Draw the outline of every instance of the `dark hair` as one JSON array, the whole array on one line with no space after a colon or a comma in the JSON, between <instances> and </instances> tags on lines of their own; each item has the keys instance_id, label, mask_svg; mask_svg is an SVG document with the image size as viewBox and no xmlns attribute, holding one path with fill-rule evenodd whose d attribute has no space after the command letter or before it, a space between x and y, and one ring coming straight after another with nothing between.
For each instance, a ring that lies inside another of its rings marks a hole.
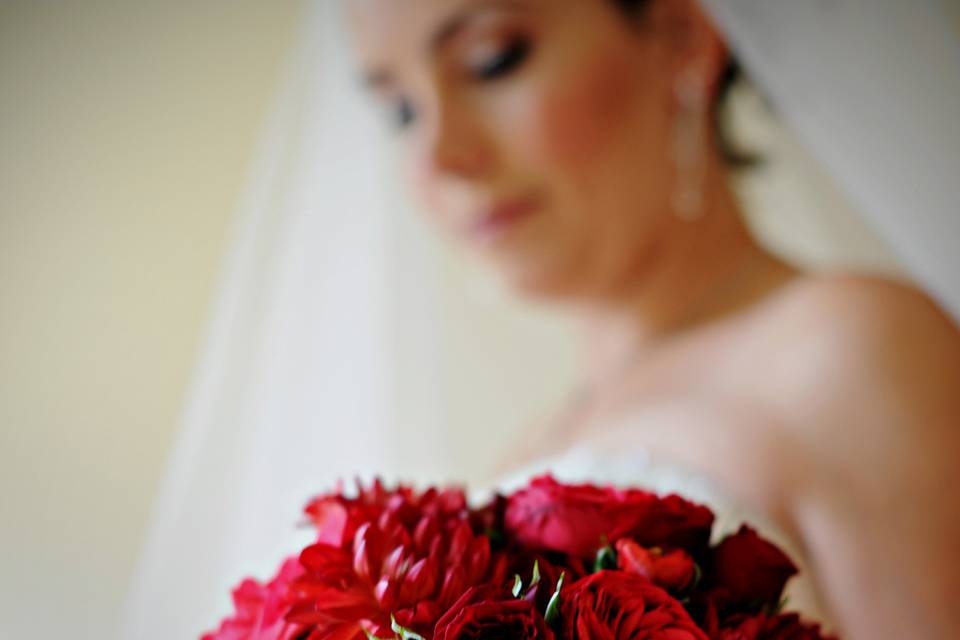
<instances>
[{"instance_id":1,"label":"dark hair","mask_svg":"<svg viewBox=\"0 0 960 640\"><path fill-rule=\"evenodd\" d=\"M734 57L730 56L718 80L717 90L711 108L711 117L714 135L719 152L726 163L733 168L752 167L759 163L759 158L754 154L739 148L732 138L732 134L726 124L725 117L729 97L733 88L742 77L740 65ZM653 0L613 0L617 7L623 11L632 19L638 19L649 6Z\"/></svg>"}]
</instances>

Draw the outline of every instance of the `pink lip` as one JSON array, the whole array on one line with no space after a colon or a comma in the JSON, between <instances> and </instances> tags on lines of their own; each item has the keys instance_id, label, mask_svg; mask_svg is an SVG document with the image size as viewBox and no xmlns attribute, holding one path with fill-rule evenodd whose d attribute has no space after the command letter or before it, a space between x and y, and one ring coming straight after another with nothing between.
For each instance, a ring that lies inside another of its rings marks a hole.
<instances>
[{"instance_id":1,"label":"pink lip","mask_svg":"<svg viewBox=\"0 0 960 640\"><path fill-rule=\"evenodd\" d=\"M505 232L521 220L534 213L536 209L536 203L532 197L514 200L502 201L487 209L482 210L474 219L468 229L471 235L482 241L489 241Z\"/></svg>"}]
</instances>

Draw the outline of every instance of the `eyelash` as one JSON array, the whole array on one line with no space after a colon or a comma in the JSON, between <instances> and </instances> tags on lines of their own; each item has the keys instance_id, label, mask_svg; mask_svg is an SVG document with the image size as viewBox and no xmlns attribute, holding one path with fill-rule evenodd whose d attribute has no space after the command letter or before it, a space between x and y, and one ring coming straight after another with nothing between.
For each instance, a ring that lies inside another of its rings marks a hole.
<instances>
[{"instance_id":1,"label":"eyelash","mask_svg":"<svg viewBox=\"0 0 960 640\"><path fill-rule=\"evenodd\" d=\"M507 76L519 68L527 59L532 49L532 44L526 39L517 39L484 63L472 69L471 72L476 80L483 82L492 82ZM402 130L409 128L416 121L416 111L412 103L409 99L404 98L397 101L393 114L396 128Z\"/></svg>"},{"instance_id":2,"label":"eyelash","mask_svg":"<svg viewBox=\"0 0 960 640\"><path fill-rule=\"evenodd\" d=\"M528 57L532 47L530 41L523 39L516 39L497 54L484 63L473 69L474 76L480 81L492 81L508 75L522 65Z\"/></svg>"}]
</instances>

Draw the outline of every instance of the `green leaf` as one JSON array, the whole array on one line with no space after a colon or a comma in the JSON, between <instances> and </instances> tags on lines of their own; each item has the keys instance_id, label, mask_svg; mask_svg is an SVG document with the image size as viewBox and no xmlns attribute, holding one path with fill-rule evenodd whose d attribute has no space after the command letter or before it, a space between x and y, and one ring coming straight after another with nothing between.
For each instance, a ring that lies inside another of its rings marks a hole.
<instances>
[{"instance_id":1,"label":"green leaf","mask_svg":"<svg viewBox=\"0 0 960 640\"><path fill-rule=\"evenodd\" d=\"M399 625L396 621L393 615L391 615L391 629L398 635L401 640L426 640L422 636L414 632Z\"/></svg>"},{"instance_id":2,"label":"green leaf","mask_svg":"<svg viewBox=\"0 0 960 640\"><path fill-rule=\"evenodd\" d=\"M694 571L694 575L693 579L689 588L692 589L698 586L703 577L703 573L702 569L698 563L694 562L693 565Z\"/></svg>"},{"instance_id":3,"label":"green leaf","mask_svg":"<svg viewBox=\"0 0 960 640\"><path fill-rule=\"evenodd\" d=\"M788 603L788 599L785 595L776 605L768 605L766 608L768 615L773 616L780 614L786 607Z\"/></svg>"},{"instance_id":4,"label":"green leaf","mask_svg":"<svg viewBox=\"0 0 960 640\"><path fill-rule=\"evenodd\" d=\"M511 592L514 597L519 597L523 585L521 577L517 573L515 575L514 583Z\"/></svg>"},{"instance_id":5,"label":"green leaf","mask_svg":"<svg viewBox=\"0 0 960 640\"><path fill-rule=\"evenodd\" d=\"M559 611L560 595L565 576L565 572L562 572L558 580L555 592L554 592L549 601L544 617L547 624L553 626L559 616Z\"/></svg>"},{"instance_id":6,"label":"green leaf","mask_svg":"<svg viewBox=\"0 0 960 640\"><path fill-rule=\"evenodd\" d=\"M539 561L536 559L532 571L532 575L530 583L525 592L523 597L528 597L535 589L541 581L541 577L539 569ZM519 591L515 591L514 595L519 597ZM516 590L516 582L514 587ZM519 580L519 575L516 579Z\"/></svg>"},{"instance_id":7,"label":"green leaf","mask_svg":"<svg viewBox=\"0 0 960 640\"><path fill-rule=\"evenodd\" d=\"M535 560L532 572L532 577L531 582L528 589L528 592L539 584L541 580L541 577L539 569L539 561Z\"/></svg>"},{"instance_id":8,"label":"green leaf","mask_svg":"<svg viewBox=\"0 0 960 640\"><path fill-rule=\"evenodd\" d=\"M596 555L593 570L595 572L608 569L617 569L617 554L613 547L608 544L599 549Z\"/></svg>"},{"instance_id":9,"label":"green leaf","mask_svg":"<svg viewBox=\"0 0 960 640\"><path fill-rule=\"evenodd\" d=\"M495 548L499 548L505 541L505 537L503 533L499 531L492 528L486 528L484 533L490 541L491 547Z\"/></svg>"}]
</instances>

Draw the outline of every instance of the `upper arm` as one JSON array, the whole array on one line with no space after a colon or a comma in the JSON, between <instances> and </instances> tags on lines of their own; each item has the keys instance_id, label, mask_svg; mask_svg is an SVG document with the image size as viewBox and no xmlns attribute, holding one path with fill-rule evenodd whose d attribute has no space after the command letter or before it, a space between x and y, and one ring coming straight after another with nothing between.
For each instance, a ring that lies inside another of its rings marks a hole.
<instances>
[{"instance_id":1,"label":"upper arm","mask_svg":"<svg viewBox=\"0 0 960 640\"><path fill-rule=\"evenodd\" d=\"M794 467L793 522L805 543L826 598L847 638L878 640L888 638L960 638L960 607L956 607L956 594L960 593L960 336L951 321L918 292L889 283L855 280L837 283L821 294L817 314L811 319L803 364L793 370L800 393L792 395L788 419L806 434L803 461Z\"/></svg>"}]
</instances>

